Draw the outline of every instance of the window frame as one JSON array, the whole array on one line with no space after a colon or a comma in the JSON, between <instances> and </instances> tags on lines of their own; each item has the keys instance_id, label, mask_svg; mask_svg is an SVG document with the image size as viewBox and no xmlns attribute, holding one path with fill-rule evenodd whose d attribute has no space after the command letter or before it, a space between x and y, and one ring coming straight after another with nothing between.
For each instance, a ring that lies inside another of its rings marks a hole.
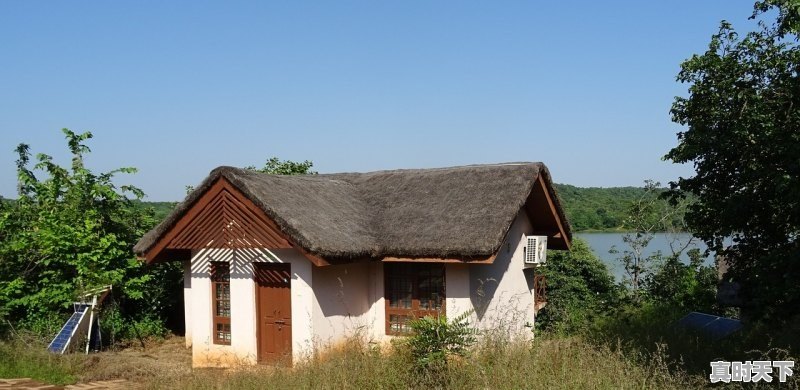
<instances>
[{"instance_id":1,"label":"window frame","mask_svg":"<svg viewBox=\"0 0 800 390\"><path fill-rule=\"evenodd\" d=\"M232 333L230 311L231 306L230 281L230 263L223 261L212 261L210 264L210 273L212 286L211 291L212 297L211 301L212 319L212 338L214 344L223 345L231 345ZM217 310L219 302L226 300L218 298L218 290L224 286L227 286L228 316L219 316ZM220 331L217 329L220 324L223 328L222 332L229 334L227 339L218 337ZM224 272L224 279L220 281L220 272ZM227 332L224 331L227 326Z\"/></svg>"},{"instance_id":2,"label":"window frame","mask_svg":"<svg viewBox=\"0 0 800 390\"><path fill-rule=\"evenodd\" d=\"M417 263L400 262L396 263L384 263L384 289L385 311L385 335L407 335L409 331L392 331L391 315L410 317L416 319L428 316L437 317L446 313L446 268L444 263ZM411 280L411 308L392 307L391 279L406 277ZM421 290L420 281L429 276L432 269L441 269L441 286L429 288L428 294L439 293L441 303L437 309L433 301L428 299L429 308L422 308ZM427 271L428 275L423 274Z\"/></svg>"}]
</instances>

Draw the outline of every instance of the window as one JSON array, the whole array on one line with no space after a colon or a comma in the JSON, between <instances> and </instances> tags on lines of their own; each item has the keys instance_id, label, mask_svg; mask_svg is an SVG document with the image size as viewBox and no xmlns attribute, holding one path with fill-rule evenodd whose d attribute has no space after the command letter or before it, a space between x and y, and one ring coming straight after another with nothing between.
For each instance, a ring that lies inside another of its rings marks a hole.
<instances>
[{"instance_id":1,"label":"window","mask_svg":"<svg viewBox=\"0 0 800 390\"><path fill-rule=\"evenodd\" d=\"M231 341L230 312L230 265L226 262L211 262L212 298L213 324L214 344L230 345Z\"/></svg>"},{"instance_id":2,"label":"window","mask_svg":"<svg viewBox=\"0 0 800 390\"><path fill-rule=\"evenodd\" d=\"M386 314L386 334L406 334L411 330L406 323L412 319L427 316L437 316L445 311L445 273L443 264L386 263L384 268L385 282Z\"/></svg>"}]
</instances>

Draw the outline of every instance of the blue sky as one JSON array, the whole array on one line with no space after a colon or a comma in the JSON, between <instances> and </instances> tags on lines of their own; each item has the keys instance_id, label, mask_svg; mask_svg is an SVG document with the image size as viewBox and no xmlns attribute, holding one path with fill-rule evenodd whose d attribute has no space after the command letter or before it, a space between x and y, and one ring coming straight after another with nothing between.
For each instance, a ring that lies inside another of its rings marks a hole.
<instances>
[{"instance_id":1,"label":"blue sky","mask_svg":"<svg viewBox=\"0 0 800 390\"><path fill-rule=\"evenodd\" d=\"M669 109L675 95L686 95L686 87L674 81L681 61L703 50L723 18L746 30L753 1L708 0L700 1L468 2L459 1L191 2L2 1L0 12L0 196L15 197L14 147L22 141L66 164L67 158L61 128L94 132L88 164L98 172L133 165L140 173L118 178L118 183L139 185L151 200L180 200L185 186L197 184L213 167L259 165L272 156L295 160L312 160L319 172L362 171L514 161L545 161L557 182L586 186L640 185L647 177L663 182L692 174L692 167L673 165L660 159L674 144L680 127L670 122Z\"/></svg>"}]
</instances>

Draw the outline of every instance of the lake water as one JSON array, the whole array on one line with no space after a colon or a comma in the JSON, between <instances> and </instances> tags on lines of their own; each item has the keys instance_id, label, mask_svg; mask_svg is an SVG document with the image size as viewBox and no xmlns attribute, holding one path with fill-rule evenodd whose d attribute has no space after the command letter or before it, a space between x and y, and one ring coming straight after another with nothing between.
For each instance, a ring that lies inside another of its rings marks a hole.
<instances>
[{"instance_id":1,"label":"lake water","mask_svg":"<svg viewBox=\"0 0 800 390\"><path fill-rule=\"evenodd\" d=\"M622 254L623 251L630 248L623 241L623 237L624 233L575 233L575 236L579 237L587 242L597 256L606 264L619 282L625 273L621 263L618 259ZM646 249L646 256L654 253L659 250L665 255L669 255L673 253L671 249L670 244L677 249L689 243L687 250L694 248L699 248L701 252L706 250L706 246L703 242L696 238L692 238L691 234L687 233L679 233L675 234L665 233L656 233ZM714 265L714 257L712 252L705 260L705 264L710 265ZM610 254L609 251L614 245L620 253L616 254ZM688 256L683 251L682 260L688 264Z\"/></svg>"}]
</instances>

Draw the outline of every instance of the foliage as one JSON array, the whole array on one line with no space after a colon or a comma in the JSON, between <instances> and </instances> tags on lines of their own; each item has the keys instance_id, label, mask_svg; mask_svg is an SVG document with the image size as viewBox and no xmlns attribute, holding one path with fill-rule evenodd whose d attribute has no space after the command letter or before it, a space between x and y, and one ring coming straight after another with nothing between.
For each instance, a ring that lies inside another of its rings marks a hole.
<instances>
[{"instance_id":1,"label":"foliage","mask_svg":"<svg viewBox=\"0 0 800 390\"><path fill-rule=\"evenodd\" d=\"M744 328L725 338L717 340L710 339L707 335L678 326L676 322L688 312L669 303L650 301L637 306L625 305L616 315L603 317L594 323L591 332L592 341L604 346L611 346L614 350L628 356L645 356L651 359L659 354L663 354L671 370L679 369L691 375L702 376L707 385L709 362L719 360L735 361L758 360L797 360L797 345L800 345L800 318L796 318L786 328L777 328L761 322L746 323ZM800 378L793 378L787 388L796 388Z\"/></svg>"},{"instance_id":2,"label":"foliage","mask_svg":"<svg viewBox=\"0 0 800 390\"><path fill-rule=\"evenodd\" d=\"M157 202L149 201L133 200L132 203L136 206L145 209L151 209L153 214L153 219L157 224L164 219L172 212L177 205L177 202Z\"/></svg>"},{"instance_id":3,"label":"foliage","mask_svg":"<svg viewBox=\"0 0 800 390\"><path fill-rule=\"evenodd\" d=\"M653 271L655 267L659 267L663 261L663 254L659 251L648 255L646 250L656 232L671 232L682 231L684 227L683 216L689 200L685 198L678 202L671 203L663 200L663 192L660 188L660 183L646 180L642 195L629 204L624 225L631 231L623 235L623 241L626 246L621 251L614 246L609 252L613 254L621 254L618 259L622 264L626 274L625 282L630 287L630 291L635 302L640 302L641 298L643 279ZM686 242L682 248L676 251L673 244L673 256L677 259L690 242Z\"/></svg>"},{"instance_id":4,"label":"foliage","mask_svg":"<svg viewBox=\"0 0 800 390\"><path fill-rule=\"evenodd\" d=\"M468 348L476 342L476 330L470 326L468 319L475 312L471 310L461 314L449 322L443 313L437 317L427 316L408 322L413 332L406 341L416 364L420 367L437 369L447 365L449 359L453 356L464 356Z\"/></svg>"},{"instance_id":5,"label":"foliage","mask_svg":"<svg viewBox=\"0 0 800 390\"><path fill-rule=\"evenodd\" d=\"M50 155L37 154L37 162L31 169L29 145L21 144L16 148L19 198L12 204L5 204L0 212L0 311L3 320L51 334L57 329L70 310L72 302L88 289L111 283L118 293L120 302L138 315L159 315L169 310L164 305L163 289L153 286L168 286L174 282L175 272L167 272L157 279L132 255L132 244L154 224L152 211L134 206L128 194L139 200L144 195L138 188L124 185L118 188L113 182L117 173L135 173L135 168L122 168L96 175L84 165L84 158L91 151L84 143L92 137L91 133L79 134L63 129L73 160L68 168L58 166ZM38 170L48 177L41 179L36 176Z\"/></svg>"},{"instance_id":6,"label":"foliage","mask_svg":"<svg viewBox=\"0 0 800 390\"><path fill-rule=\"evenodd\" d=\"M136 342L145 338L153 337L160 338L164 337L168 335L168 330L165 326L165 319L152 313L147 313L143 315L127 315L121 311L119 306L114 304L104 306L100 314L104 333L103 337L113 344L122 341Z\"/></svg>"},{"instance_id":7,"label":"foliage","mask_svg":"<svg viewBox=\"0 0 800 390\"><path fill-rule=\"evenodd\" d=\"M655 272L647 276L644 282L644 288L650 300L689 311L696 311L723 314L716 302L717 273L715 267L703 265L703 260L699 248L693 248L687 252L690 260L689 264L684 264L677 255L668 256Z\"/></svg>"},{"instance_id":8,"label":"foliage","mask_svg":"<svg viewBox=\"0 0 800 390\"><path fill-rule=\"evenodd\" d=\"M713 35L707 51L683 62L677 80L689 84L689 97L676 97L671 110L673 121L687 127L678 136L678 145L666 154L665 159L678 163L693 163L696 171L694 176L671 183L673 200L680 200L687 193L697 196L697 202L689 208L686 219L693 232L714 250L724 255L731 265L730 277L742 284L742 292L749 303L748 311L756 317L785 319L800 312L800 266L800 242L796 239L800 233L800 107L800 50L798 35L800 3L796 0L757 1L752 19L759 19L757 28L743 36L739 35L729 23L723 21L718 32ZM771 22L765 18L776 13L778 18ZM732 245L726 248L724 240L731 237Z\"/></svg>"},{"instance_id":9,"label":"foliage","mask_svg":"<svg viewBox=\"0 0 800 390\"><path fill-rule=\"evenodd\" d=\"M298 162L287 160L282 161L277 157L271 157L262 168L257 168L254 166L249 166L244 169L252 170L264 173L282 175L291 175L314 174L318 173L310 169L313 167L313 162L306 160L302 162Z\"/></svg>"},{"instance_id":10,"label":"foliage","mask_svg":"<svg viewBox=\"0 0 800 390\"><path fill-rule=\"evenodd\" d=\"M620 295L619 287L615 285L614 280L607 267L593 252L584 239L574 237L570 251L552 251L547 255L551 257L546 266L536 271L546 276L548 303L536 316L536 328L551 333L571 334L587 329L596 318L608 312L609 308L616 306Z\"/></svg>"},{"instance_id":11,"label":"foliage","mask_svg":"<svg viewBox=\"0 0 800 390\"><path fill-rule=\"evenodd\" d=\"M636 187L622 187L602 188L592 187L584 188L566 184L555 184L555 188L561 200L569 221L575 231L596 230L619 230L623 228L623 223L626 216L628 204L641 196L643 189Z\"/></svg>"}]
</instances>

